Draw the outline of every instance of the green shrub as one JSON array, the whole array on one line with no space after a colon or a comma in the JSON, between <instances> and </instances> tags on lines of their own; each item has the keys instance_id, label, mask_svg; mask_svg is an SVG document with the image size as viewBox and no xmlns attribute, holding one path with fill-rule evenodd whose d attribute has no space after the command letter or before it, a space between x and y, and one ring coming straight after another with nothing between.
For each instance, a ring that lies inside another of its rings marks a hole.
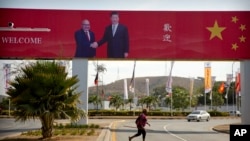
<instances>
[{"instance_id":1,"label":"green shrub","mask_svg":"<svg viewBox=\"0 0 250 141\"><path fill-rule=\"evenodd\" d=\"M70 135L76 135L77 134L77 130L71 130L70 133Z\"/></svg>"},{"instance_id":2,"label":"green shrub","mask_svg":"<svg viewBox=\"0 0 250 141\"><path fill-rule=\"evenodd\" d=\"M89 133L88 131L87 134L89 136L94 135L95 134L95 130L94 129L90 129Z\"/></svg>"},{"instance_id":3,"label":"green shrub","mask_svg":"<svg viewBox=\"0 0 250 141\"><path fill-rule=\"evenodd\" d=\"M84 135L86 133L86 129L81 129L83 130L80 130L79 134L82 135Z\"/></svg>"}]
</instances>

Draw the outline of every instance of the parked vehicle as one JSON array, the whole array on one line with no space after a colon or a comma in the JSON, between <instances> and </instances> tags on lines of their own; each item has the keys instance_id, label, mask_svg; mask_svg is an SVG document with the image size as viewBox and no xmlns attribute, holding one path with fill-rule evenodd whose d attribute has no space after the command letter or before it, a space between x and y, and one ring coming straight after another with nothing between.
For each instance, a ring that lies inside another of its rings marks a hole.
<instances>
[{"instance_id":1,"label":"parked vehicle","mask_svg":"<svg viewBox=\"0 0 250 141\"><path fill-rule=\"evenodd\" d=\"M241 112L237 110L238 111L229 111L229 115L232 116L241 116Z\"/></svg>"},{"instance_id":2,"label":"parked vehicle","mask_svg":"<svg viewBox=\"0 0 250 141\"><path fill-rule=\"evenodd\" d=\"M189 123L191 120L196 120L198 122L204 120L209 121L210 119L210 115L207 111L203 110L196 110L192 112L191 112L186 118Z\"/></svg>"}]
</instances>

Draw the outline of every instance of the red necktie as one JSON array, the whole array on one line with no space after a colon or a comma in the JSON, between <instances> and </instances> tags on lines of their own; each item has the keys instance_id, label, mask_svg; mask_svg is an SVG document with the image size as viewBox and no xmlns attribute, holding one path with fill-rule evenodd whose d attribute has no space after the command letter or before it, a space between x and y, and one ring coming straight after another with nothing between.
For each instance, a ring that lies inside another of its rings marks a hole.
<instances>
[{"instance_id":1,"label":"red necktie","mask_svg":"<svg viewBox=\"0 0 250 141\"><path fill-rule=\"evenodd\" d=\"M90 41L90 37L88 31L85 31L85 33L89 41Z\"/></svg>"}]
</instances>

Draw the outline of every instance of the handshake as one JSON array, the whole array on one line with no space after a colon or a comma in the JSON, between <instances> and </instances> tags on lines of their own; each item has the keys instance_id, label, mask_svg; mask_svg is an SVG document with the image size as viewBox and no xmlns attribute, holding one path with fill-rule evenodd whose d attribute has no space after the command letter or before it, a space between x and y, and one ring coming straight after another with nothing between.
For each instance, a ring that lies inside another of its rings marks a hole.
<instances>
[{"instance_id":1,"label":"handshake","mask_svg":"<svg viewBox=\"0 0 250 141\"><path fill-rule=\"evenodd\" d=\"M90 44L90 47L93 48L97 48L98 47L98 43L96 42L94 42Z\"/></svg>"}]
</instances>

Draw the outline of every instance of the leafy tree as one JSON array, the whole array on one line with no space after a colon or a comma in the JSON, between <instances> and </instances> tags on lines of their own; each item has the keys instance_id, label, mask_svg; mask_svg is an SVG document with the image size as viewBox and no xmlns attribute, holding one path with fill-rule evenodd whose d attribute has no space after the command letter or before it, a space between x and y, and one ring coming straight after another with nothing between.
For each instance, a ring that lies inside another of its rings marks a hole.
<instances>
[{"instance_id":1,"label":"leafy tree","mask_svg":"<svg viewBox=\"0 0 250 141\"><path fill-rule=\"evenodd\" d=\"M173 109L181 109L182 111L188 107L189 103L189 95L188 91L184 88L179 86L177 86L173 88L173 94L172 92L173 99L172 97L173 101Z\"/></svg>"},{"instance_id":2,"label":"leafy tree","mask_svg":"<svg viewBox=\"0 0 250 141\"><path fill-rule=\"evenodd\" d=\"M100 97L96 95L91 95L89 98L88 103L93 103L94 106L97 107L97 111L98 109L98 105L101 105L102 107L102 102Z\"/></svg>"},{"instance_id":3,"label":"leafy tree","mask_svg":"<svg viewBox=\"0 0 250 141\"><path fill-rule=\"evenodd\" d=\"M164 103L169 107L171 107L171 97L170 96L172 95L166 95L166 97L164 99Z\"/></svg>"},{"instance_id":4,"label":"leafy tree","mask_svg":"<svg viewBox=\"0 0 250 141\"><path fill-rule=\"evenodd\" d=\"M0 108L3 110L7 110L9 107L9 98L3 98L1 103L0 104ZM11 109L13 109L13 105L11 103L10 107L11 105Z\"/></svg>"},{"instance_id":5,"label":"leafy tree","mask_svg":"<svg viewBox=\"0 0 250 141\"><path fill-rule=\"evenodd\" d=\"M164 98L164 100L167 95L166 88L166 86L164 85L157 87L153 89L153 91L152 95L160 98L160 99Z\"/></svg>"},{"instance_id":6,"label":"leafy tree","mask_svg":"<svg viewBox=\"0 0 250 141\"><path fill-rule=\"evenodd\" d=\"M166 104L167 106L168 104L170 108L171 106L171 97L172 95L172 105L173 107L171 108L179 110L180 108L183 112L190 104L190 98L189 93L185 88L178 86L174 86L172 92L172 94L170 95L167 95L164 101Z\"/></svg>"},{"instance_id":7,"label":"leafy tree","mask_svg":"<svg viewBox=\"0 0 250 141\"><path fill-rule=\"evenodd\" d=\"M121 107L119 106L123 106L124 104L124 102L120 95L116 94L113 94L110 99L110 103L109 106L111 106L115 107L116 111Z\"/></svg>"},{"instance_id":8,"label":"leafy tree","mask_svg":"<svg viewBox=\"0 0 250 141\"><path fill-rule=\"evenodd\" d=\"M212 104L214 108L214 110L217 110L217 107L223 105L224 103L224 97L223 99L224 95L222 94L220 94L218 90L221 83L222 82L218 82L214 84L212 94Z\"/></svg>"},{"instance_id":9,"label":"leafy tree","mask_svg":"<svg viewBox=\"0 0 250 141\"><path fill-rule=\"evenodd\" d=\"M43 138L48 138L52 137L53 132L53 125L55 118L67 117L71 119L72 121L76 121L85 116L85 112L79 107L80 102L79 98L81 93L76 91L78 81L77 76L68 77L64 67L57 63L53 61L36 61L38 62L31 63L19 69L21 73L19 73L10 83L10 87L6 93L10 96L11 102L16 108L13 114L16 120L24 122L29 119L39 118L41 122L42 128L41 126Z\"/></svg>"},{"instance_id":10,"label":"leafy tree","mask_svg":"<svg viewBox=\"0 0 250 141\"><path fill-rule=\"evenodd\" d=\"M224 100L222 96L222 95L217 92L213 92L212 99L212 103L215 111L216 109L217 111L217 107L222 106L224 104Z\"/></svg>"},{"instance_id":11,"label":"leafy tree","mask_svg":"<svg viewBox=\"0 0 250 141\"><path fill-rule=\"evenodd\" d=\"M224 98L226 94L226 88L227 90L226 86L225 89L223 93L221 95L218 90L219 90L220 84L223 82L219 81L217 82L215 82L212 90L212 103L213 107L217 108L217 106L220 106L224 104ZM204 86L202 87L196 92L200 94L199 95L197 98L198 100L197 105L204 105L204 99L205 101L204 94ZM232 88L230 88L228 94L228 99L229 99L228 101L229 103L232 102L232 94L233 92ZM206 103L208 106L211 102L211 100L209 98L209 94L207 94L206 97ZM231 84L232 86L234 85L232 84Z\"/></svg>"}]
</instances>

